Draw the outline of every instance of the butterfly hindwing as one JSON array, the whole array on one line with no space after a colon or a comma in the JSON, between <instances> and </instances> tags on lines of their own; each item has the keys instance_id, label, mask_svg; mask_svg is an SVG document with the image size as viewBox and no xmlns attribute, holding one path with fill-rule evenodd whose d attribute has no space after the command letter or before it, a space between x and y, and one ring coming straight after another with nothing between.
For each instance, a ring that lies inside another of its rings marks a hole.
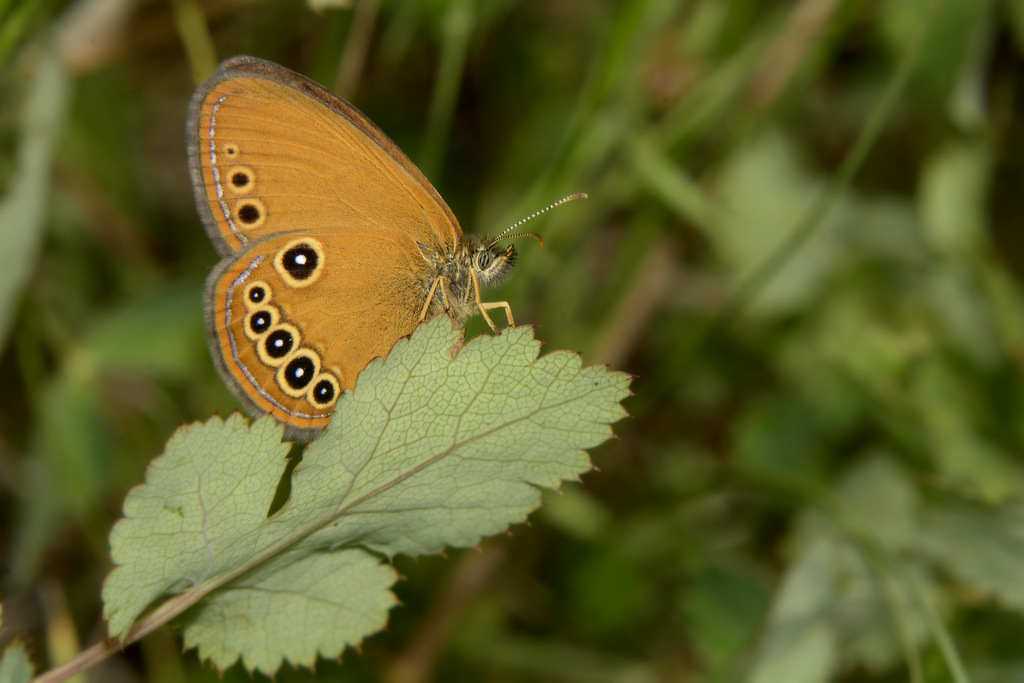
<instances>
[{"instance_id":1,"label":"butterfly hindwing","mask_svg":"<svg viewBox=\"0 0 1024 683\"><path fill-rule=\"evenodd\" d=\"M411 333L417 324L427 294L422 285L425 263L408 234L392 227L318 232L315 236L301 231L271 236L224 260L207 281L207 331L218 367L239 398L257 413L269 413L299 433L324 427L342 390L353 388L359 372L371 359L386 355L396 340Z\"/></svg>"}]
</instances>

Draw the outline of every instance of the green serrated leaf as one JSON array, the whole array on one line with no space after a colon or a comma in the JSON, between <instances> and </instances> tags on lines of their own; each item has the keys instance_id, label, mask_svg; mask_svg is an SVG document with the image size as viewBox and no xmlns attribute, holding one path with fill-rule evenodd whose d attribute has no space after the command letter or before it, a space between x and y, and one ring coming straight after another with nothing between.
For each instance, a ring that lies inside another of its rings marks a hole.
<instances>
[{"instance_id":1,"label":"green serrated leaf","mask_svg":"<svg viewBox=\"0 0 1024 683\"><path fill-rule=\"evenodd\" d=\"M352 508L344 523L324 529L314 542L342 543L353 537L383 554L436 552L447 546L465 547L522 519L541 502L538 486L551 488L591 467L584 449L595 447L612 435L609 425L625 415L618 402L627 395L628 378L599 367L583 368L578 354L557 351L538 360L539 345L529 328L514 328L497 337L479 337L468 344L453 360L446 352L459 343L459 334L442 320L424 327L409 342L400 341L386 363L374 362L361 374L359 389L345 402L321 439L312 446L294 481L293 496L319 500L324 509Z\"/></svg>"},{"instance_id":2,"label":"green serrated leaf","mask_svg":"<svg viewBox=\"0 0 1024 683\"><path fill-rule=\"evenodd\" d=\"M252 551L267 526L266 513L270 503L273 485L281 473L289 447L281 442L282 429L270 420L258 420L251 426L237 413L225 422L217 419L179 429L168 443L164 454L149 465L145 484L130 491L123 506L124 518L115 525L109 538L115 567L104 583L103 596L110 634L123 638L137 617L152 603L165 596L196 588L252 559Z\"/></svg>"},{"instance_id":3,"label":"green serrated leaf","mask_svg":"<svg viewBox=\"0 0 1024 683\"><path fill-rule=\"evenodd\" d=\"M597 367L583 368L578 354L557 352L538 359L539 345L527 327L476 339L453 357L462 335L441 317L397 344L386 361L374 361L364 372L354 393L344 395L325 434L307 450L293 480L291 501L274 519L265 519L289 447L280 443L281 429L265 418L248 427L239 416L183 428L170 441L164 455L150 466L146 484L132 491L125 502L125 516L111 533L112 553L117 566L104 585L105 611L112 635L124 638L143 611L171 597L192 608L183 616L186 644L223 669L241 658L247 668L273 674L285 659L296 665L312 665L317 654L330 658L384 625L394 598L388 590L396 576L379 555L434 553L448 546L468 546L521 520L541 502L538 486L553 487L591 467L585 450L611 437L610 424L625 415L619 403L628 393L629 377Z\"/></svg>"},{"instance_id":4,"label":"green serrated leaf","mask_svg":"<svg viewBox=\"0 0 1024 683\"><path fill-rule=\"evenodd\" d=\"M280 667L282 656L295 664L311 665L319 653L336 657L347 645L355 645L367 635L385 627L388 610L397 603L389 589L398 577L389 565L382 564L379 557L357 547L317 553L286 552L257 567L236 582L210 594L198 608L185 616L185 644L187 648L197 647L201 658L209 660L221 669L231 665L244 653L246 668L270 672Z\"/></svg>"}]
</instances>

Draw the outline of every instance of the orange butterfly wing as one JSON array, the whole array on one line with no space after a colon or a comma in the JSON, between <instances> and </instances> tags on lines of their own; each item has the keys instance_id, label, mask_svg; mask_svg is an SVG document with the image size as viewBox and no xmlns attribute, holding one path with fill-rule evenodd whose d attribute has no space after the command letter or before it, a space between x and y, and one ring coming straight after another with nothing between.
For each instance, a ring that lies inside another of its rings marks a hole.
<instances>
[{"instance_id":1,"label":"orange butterfly wing","mask_svg":"<svg viewBox=\"0 0 1024 683\"><path fill-rule=\"evenodd\" d=\"M226 60L195 94L188 119L189 157L196 202L210 236L222 254L230 253L261 237L283 231L333 229L351 226L384 226L404 229L424 246L453 247L462 234L454 215L426 178L383 132L344 100L306 78L270 62L245 56Z\"/></svg>"},{"instance_id":2,"label":"orange butterfly wing","mask_svg":"<svg viewBox=\"0 0 1024 683\"><path fill-rule=\"evenodd\" d=\"M451 253L462 234L452 212L418 169L380 130L345 101L307 79L270 62L240 56L224 62L194 96L188 121L189 155L197 206L212 241L225 258L207 280L206 302L208 337L216 364L232 390L252 412L272 414L295 435L308 436L327 424L340 391L353 388L359 371L373 358L386 355L398 339L412 332L418 322L431 282L425 253ZM299 283L280 261L292 252L317 263L315 277ZM251 300L253 286L263 293Z\"/></svg>"},{"instance_id":3,"label":"orange butterfly wing","mask_svg":"<svg viewBox=\"0 0 1024 683\"><path fill-rule=\"evenodd\" d=\"M237 258L223 260L207 283L207 324L217 366L243 401L254 413L270 413L299 433L322 428L328 422L340 391L353 388L359 372L374 358L387 355L396 340L414 331L426 296L419 274L417 247L406 232L390 228L352 229L311 237L299 232L270 237L239 254ZM320 277L300 288L290 287L279 272L279 254L295 243L312 245L319 250ZM290 359L297 359L304 354L313 361L307 380L291 388L283 374ZM327 401L320 402L310 395L322 376L335 382ZM275 362L272 341L283 330L290 339L286 355ZM263 290L257 303L249 299L253 286Z\"/></svg>"}]
</instances>

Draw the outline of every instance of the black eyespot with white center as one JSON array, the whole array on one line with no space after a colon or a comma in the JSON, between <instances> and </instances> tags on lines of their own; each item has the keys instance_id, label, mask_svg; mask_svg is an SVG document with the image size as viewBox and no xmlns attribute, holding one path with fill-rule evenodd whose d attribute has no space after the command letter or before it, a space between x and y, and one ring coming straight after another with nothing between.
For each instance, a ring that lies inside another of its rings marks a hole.
<instances>
[{"instance_id":1,"label":"black eyespot with white center","mask_svg":"<svg viewBox=\"0 0 1024 683\"><path fill-rule=\"evenodd\" d=\"M287 395L296 399L303 398L309 399L308 392L314 385L320 371L320 358L315 352L308 348L299 348L286 358L276 374L276 380L279 388Z\"/></svg>"},{"instance_id":2,"label":"black eyespot with white center","mask_svg":"<svg viewBox=\"0 0 1024 683\"><path fill-rule=\"evenodd\" d=\"M324 265L324 253L322 245L317 240L310 238L294 239L283 247L276 255L274 261L274 266L286 284L292 287L305 287L316 281L322 273Z\"/></svg>"},{"instance_id":3,"label":"black eyespot with white center","mask_svg":"<svg viewBox=\"0 0 1024 683\"><path fill-rule=\"evenodd\" d=\"M273 323L273 318L269 310L254 311L249 317L248 322L249 330L256 336L260 336L270 329Z\"/></svg>"},{"instance_id":4,"label":"black eyespot with white center","mask_svg":"<svg viewBox=\"0 0 1024 683\"><path fill-rule=\"evenodd\" d=\"M308 245L303 243L295 246L287 250L284 254L282 260L283 266L294 279L302 281L309 278L318 266L319 257L316 251Z\"/></svg>"},{"instance_id":5,"label":"black eyespot with white center","mask_svg":"<svg viewBox=\"0 0 1024 683\"><path fill-rule=\"evenodd\" d=\"M316 379L307 396L308 401L316 408L321 409L330 408L336 401L340 392L340 388L337 380L330 373L321 373Z\"/></svg>"},{"instance_id":6,"label":"black eyespot with white center","mask_svg":"<svg viewBox=\"0 0 1024 683\"><path fill-rule=\"evenodd\" d=\"M262 363L271 367L278 367L287 360L290 355L300 348L301 342L301 336L297 328L287 323L275 324L261 337L254 339L257 355Z\"/></svg>"},{"instance_id":7,"label":"black eyespot with white center","mask_svg":"<svg viewBox=\"0 0 1024 683\"><path fill-rule=\"evenodd\" d=\"M312 394L316 403L320 404L329 403L333 398L335 394L335 390L334 385L330 382L325 380L321 380L314 386Z\"/></svg>"},{"instance_id":8,"label":"black eyespot with white center","mask_svg":"<svg viewBox=\"0 0 1024 683\"><path fill-rule=\"evenodd\" d=\"M248 304L248 291L246 294L246 302L249 309L244 318L243 325L244 332L249 339L255 342L270 330L276 326L279 320L279 313L275 306L265 304L257 306Z\"/></svg>"},{"instance_id":9,"label":"black eyespot with white center","mask_svg":"<svg viewBox=\"0 0 1024 683\"><path fill-rule=\"evenodd\" d=\"M291 352L295 345L295 338L286 328L278 328L267 335L263 342L265 351L268 356L274 359L283 359Z\"/></svg>"},{"instance_id":10,"label":"black eyespot with white center","mask_svg":"<svg viewBox=\"0 0 1024 683\"><path fill-rule=\"evenodd\" d=\"M299 355L287 363L284 368L283 377L288 386L295 390L305 389L312 381L316 371L315 363L308 355Z\"/></svg>"},{"instance_id":11,"label":"black eyespot with white center","mask_svg":"<svg viewBox=\"0 0 1024 683\"><path fill-rule=\"evenodd\" d=\"M247 299L250 303L257 304L265 302L268 296L268 292L267 289L261 286L255 286L250 288L247 294Z\"/></svg>"},{"instance_id":12,"label":"black eyespot with white center","mask_svg":"<svg viewBox=\"0 0 1024 683\"><path fill-rule=\"evenodd\" d=\"M243 291L243 302L249 311L266 308L272 297L272 291L269 285L265 281L257 280L246 285Z\"/></svg>"}]
</instances>

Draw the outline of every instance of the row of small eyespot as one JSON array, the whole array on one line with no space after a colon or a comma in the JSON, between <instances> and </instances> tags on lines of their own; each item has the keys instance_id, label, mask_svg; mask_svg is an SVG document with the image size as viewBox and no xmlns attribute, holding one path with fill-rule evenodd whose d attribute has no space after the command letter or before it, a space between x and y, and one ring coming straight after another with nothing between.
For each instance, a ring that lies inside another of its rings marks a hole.
<instances>
[{"instance_id":1,"label":"row of small eyespot","mask_svg":"<svg viewBox=\"0 0 1024 683\"><path fill-rule=\"evenodd\" d=\"M246 229L253 229L261 226L266 219L266 210L262 202L257 197L247 197L236 203L230 214L237 221L243 224ZM255 172L247 166L235 166L228 169L225 175L228 180L226 185L234 195L251 195L255 188ZM226 143L223 147L223 153L228 160L234 160L239 157L240 151L237 145L233 143ZM214 160L213 170L218 189L218 196L222 195L224 186L221 181L219 168Z\"/></svg>"},{"instance_id":2,"label":"row of small eyespot","mask_svg":"<svg viewBox=\"0 0 1024 683\"><path fill-rule=\"evenodd\" d=\"M270 304L272 291L268 284L262 281L256 281L247 285L242 296L248 311L243 325L246 336L255 344L258 358L267 366L279 368L275 376L276 382L285 394L294 398L304 398L317 409L330 408L336 401L340 393L340 384L332 373L321 370L321 360L313 350L300 347L301 334L295 326L280 320L279 310Z\"/></svg>"}]
</instances>

